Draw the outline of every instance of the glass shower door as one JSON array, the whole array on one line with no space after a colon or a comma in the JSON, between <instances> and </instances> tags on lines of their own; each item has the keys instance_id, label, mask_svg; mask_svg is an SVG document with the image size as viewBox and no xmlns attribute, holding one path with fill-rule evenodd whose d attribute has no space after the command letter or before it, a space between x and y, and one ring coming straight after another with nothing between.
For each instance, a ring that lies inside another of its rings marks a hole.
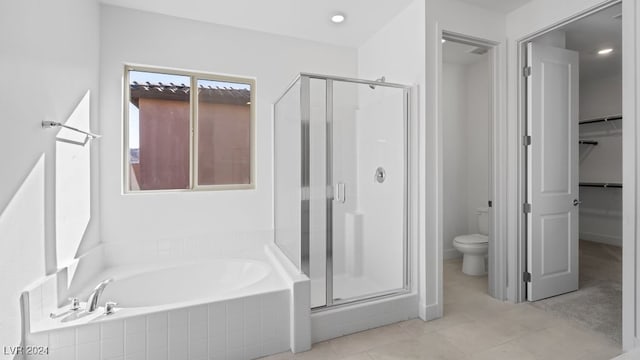
<instances>
[{"instance_id":1,"label":"glass shower door","mask_svg":"<svg viewBox=\"0 0 640 360\"><path fill-rule=\"evenodd\" d=\"M407 287L407 143L407 122L408 88L334 80L327 80L326 100L327 104L326 124L326 165L327 195L326 217L327 221L326 262L326 305L338 304L397 292Z\"/></svg>"}]
</instances>

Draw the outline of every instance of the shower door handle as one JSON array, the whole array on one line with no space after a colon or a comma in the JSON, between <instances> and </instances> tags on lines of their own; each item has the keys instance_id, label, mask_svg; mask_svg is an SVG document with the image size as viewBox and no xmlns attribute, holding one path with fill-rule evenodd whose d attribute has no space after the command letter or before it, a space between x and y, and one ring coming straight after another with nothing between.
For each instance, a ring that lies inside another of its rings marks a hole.
<instances>
[{"instance_id":1,"label":"shower door handle","mask_svg":"<svg viewBox=\"0 0 640 360\"><path fill-rule=\"evenodd\" d=\"M343 183L337 183L336 186L336 193L335 200L341 203L345 203L346 201L346 195L345 184Z\"/></svg>"}]
</instances>

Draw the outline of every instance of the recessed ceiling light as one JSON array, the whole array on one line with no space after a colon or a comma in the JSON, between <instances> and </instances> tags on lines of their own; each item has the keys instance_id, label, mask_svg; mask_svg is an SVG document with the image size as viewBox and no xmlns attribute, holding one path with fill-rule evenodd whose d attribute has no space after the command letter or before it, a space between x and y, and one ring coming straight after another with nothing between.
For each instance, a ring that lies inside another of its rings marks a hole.
<instances>
[{"instance_id":1,"label":"recessed ceiling light","mask_svg":"<svg viewBox=\"0 0 640 360\"><path fill-rule=\"evenodd\" d=\"M445 43L446 41L446 39L441 39L441 43Z\"/></svg>"},{"instance_id":2,"label":"recessed ceiling light","mask_svg":"<svg viewBox=\"0 0 640 360\"><path fill-rule=\"evenodd\" d=\"M609 54L614 51L613 50L612 48L604 48L606 49L602 49L598 51L598 54L601 55L605 55Z\"/></svg>"},{"instance_id":3,"label":"recessed ceiling light","mask_svg":"<svg viewBox=\"0 0 640 360\"><path fill-rule=\"evenodd\" d=\"M331 18L331 20L332 22L337 24L341 23L345 21L345 15L340 13L335 13Z\"/></svg>"}]
</instances>

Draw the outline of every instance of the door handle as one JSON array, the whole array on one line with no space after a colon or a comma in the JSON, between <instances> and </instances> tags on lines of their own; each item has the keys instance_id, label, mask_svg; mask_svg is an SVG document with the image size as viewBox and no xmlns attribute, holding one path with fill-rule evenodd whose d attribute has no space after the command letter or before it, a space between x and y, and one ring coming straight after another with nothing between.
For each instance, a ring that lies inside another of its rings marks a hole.
<instances>
[{"instance_id":1,"label":"door handle","mask_svg":"<svg viewBox=\"0 0 640 360\"><path fill-rule=\"evenodd\" d=\"M345 203L346 201L346 196L345 183L338 183L336 186L336 195L335 197L336 201L340 202L341 203Z\"/></svg>"},{"instance_id":2,"label":"door handle","mask_svg":"<svg viewBox=\"0 0 640 360\"><path fill-rule=\"evenodd\" d=\"M575 199L573 201L573 206L577 206L581 204L582 202L581 200Z\"/></svg>"}]
</instances>

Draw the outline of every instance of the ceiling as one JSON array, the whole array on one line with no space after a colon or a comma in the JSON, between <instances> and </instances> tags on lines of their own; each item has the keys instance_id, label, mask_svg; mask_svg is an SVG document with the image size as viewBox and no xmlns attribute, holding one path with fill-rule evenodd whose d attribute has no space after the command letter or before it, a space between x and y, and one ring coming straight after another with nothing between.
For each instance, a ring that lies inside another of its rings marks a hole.
<instances>
[{"instance_id":1,"label":"ceiling","mask_svg":"<svg viewBox=\"0 0 640 360\"><path fill-rule=\"evenodd\" d=\"M578 51L580 55L580 74L581 80L586 79L596 79L620 74L622 57L622 21L613 17L621 13L621 5L614 6L572 23L562 28L566 35L566 48L573 50ZM612 53L606 56L598 55L597 51L604 48L610 48L614 49Z\"/></svg>"},{"instance_id":2,"label":"ceiling","mask_svg":"<svg viewBox=\"0 0 640 360\"><path fill-rule=\"evenodd\" d=\"M506 14L514 10L531 1L532 0L461 0L467 3L473 4L487 9L499 12Z\"/></svg>"},{"instance_id":3,"label":"ceiling","mask_svg":"<svg viewBox=\"0 0 640 360\"><path fill-rule=\"evenodd\" d=\"M348 47L357 47L361 45L410 4L415 0L235 0L100 0L101 3L117 6L240 28L293 37ZM506 14L531 0L461 0L468 3ZM338 25L331 23L329 17L339 11L346 15L346 21Z\"/></svg>"},{"instance_id":4,"label":"ceiling","mask_svg":"<svg viewBox=\"0 0 640 360\"><path fill-rule=\"evenodd\" d=\"M268 0L262 1L248 0L99 0L105 4L119 6L179 17L292 37L350 47L356 47L362 44L410 4L414 0ZM329 19L336 11L346 15L346 21L338 25L331 23Z\"/></svg>"}]
</instances>

